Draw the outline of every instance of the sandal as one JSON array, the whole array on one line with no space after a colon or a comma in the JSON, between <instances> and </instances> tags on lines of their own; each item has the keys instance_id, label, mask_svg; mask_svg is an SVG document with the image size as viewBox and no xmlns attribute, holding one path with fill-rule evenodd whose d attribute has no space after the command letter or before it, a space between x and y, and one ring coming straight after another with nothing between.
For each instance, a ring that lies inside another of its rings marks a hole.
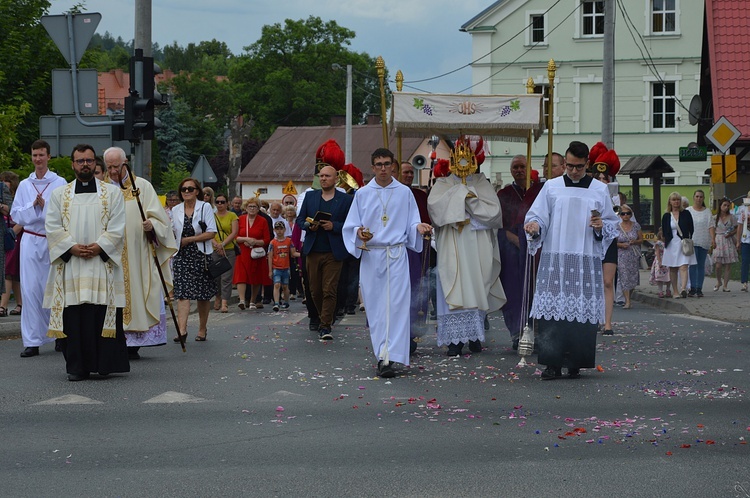
<instances>
[{"instance_id":1,"label":"sandal","mask_svg":"<svg viewBox=\"0 0 750 498\"><path fill-rule=\"evenodd\" d=\"M223 304L220 310L221 313L226 313L228 312L228 308L226 304L224 306Z\"/></svg>"},{"instance_id":2,"label":"sandal","mask_svg":"<svg viewBox=\"0 0 750 498\"><path fill-rule=\"evenodd\" d=\"M238 306L240 310L244 310L246 308L246 304L245 301L240 300Z\"/></svg>"},{"instance_id":3,"label":"sandal","mask_svg":"<svg viewBox=\"0 0 750 498\"><path fill-rule=\"evenodd\" d=\"M7 308L0 306L0 317L7 317L8 315Z\"/></svg>"},{"instance_id":4,"label":"sandal","mask_svg":"<svg viewBox=\"0 0 750 498\"><path fill-rule=\"evenodd\" d=\"M195 340L195 341L199 342L203 342L207 340L207 335L199 336L201 335L196 335Z\"/></svg>"},{"instance_id":5,"label":"sandal","mask_svg":"<svg viewBox=\"0 0 750 498\"><path fill-rule=\"evenodd\" d=\"M9 315L15 315L13 316L21 315L22 309L22 305L17 305L14 309L9 312Z\"/></svg>"},{"instance_id":6,"label":"sandal","mask_svg":"<svg viewBox=\"0 0 750 498\"><path fill-rule=\"evenodd\" d=\"M173 342L178 343L180 343L180 337L178 334L178 336L173 338ZM186 334L183 336L185 340L187 340L188 335Z\"/></svg>"}]
</instances>

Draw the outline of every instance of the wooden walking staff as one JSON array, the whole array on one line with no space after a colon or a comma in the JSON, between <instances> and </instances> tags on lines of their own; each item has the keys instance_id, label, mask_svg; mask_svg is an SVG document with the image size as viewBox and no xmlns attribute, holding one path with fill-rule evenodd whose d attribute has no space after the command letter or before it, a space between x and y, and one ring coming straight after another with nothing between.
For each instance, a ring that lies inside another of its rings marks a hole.
<instances>
[{"instance_id":1,"label":"wooden walking staff","mask_svg":"<svg viewBox=\"0 0 750 498\"><path fill-rule=\"evenodd\" d=\"M186 352L185 337L187 336L181 334L176 314L174 310L167 286L158 258L156 251L156 247L157 241L155 232L153 230L149 232L145 232L152 254L155 266L158 272L164 294L174 322L181 347L183 352ZM126 167L131 183L131 189L138 206L142 221L146 221L146 217L139 197L140 192L136 185L135 178L128 163L126 162L122 165ZM124 189L128 188L123 184L122 174L119 179L120 187Z\"/></svg>"}]
</instances>

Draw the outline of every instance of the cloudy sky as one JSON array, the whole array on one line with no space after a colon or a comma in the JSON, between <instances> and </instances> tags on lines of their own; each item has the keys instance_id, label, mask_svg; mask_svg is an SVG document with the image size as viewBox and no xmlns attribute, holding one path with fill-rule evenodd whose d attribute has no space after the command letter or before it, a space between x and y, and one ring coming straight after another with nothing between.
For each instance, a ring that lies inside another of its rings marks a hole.
<instances>
[{"instance_id":1,"label":"cloudy sky","mask_svg":"<svg viewBox=\"0 0 750 498\"><path fill-rule=\"evenodd\" d=\"M180 45L214 39L224 41L235 54L243 53L243 48L258 40L263 26L283 22L288 18L296 20L317 16L325 21L332 20L356 33L350 49L357 52L365 52L374 57L382 55L392 78L398 69L403 71L406 82L437 76L464 66L471 61L471 36L459 31L459 27L491 4L489 0L466 0L459 2L444 0L225 0L152 0L153 40L163 46L175 41ZM102 13L102 19L97 30L100 35L107 31L128 41L134 37L134 0L81 0L85 5L85 11ZM418 90L438 93L455 93L471 85L471 70L466 68L445 77L412 85ZM52 0L51 14L61 14L79 0Z\"/></svg>"}]
</instances>

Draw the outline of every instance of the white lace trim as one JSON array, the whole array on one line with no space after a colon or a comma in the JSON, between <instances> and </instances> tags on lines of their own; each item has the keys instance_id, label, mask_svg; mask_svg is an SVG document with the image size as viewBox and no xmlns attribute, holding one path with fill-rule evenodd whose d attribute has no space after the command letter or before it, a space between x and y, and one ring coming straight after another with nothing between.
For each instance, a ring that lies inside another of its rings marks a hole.
<instances>
[{"instance_id":1,"label":"white lace trim","mask_svg":"<svg viewBox=\"0 0 750 498\"><path fill-rule=\"evenodd\" d=\"M536 291L530 316L538 319L588 322L596 324L604 322L604 301L602 267L601 259L597 257L566 253L543 253L541 257L538 271Z\"/></svg>"},{"instance_id":2,"label":"white lace trim","mask_svg":"<svg viewBox=\"0 0 750 498\"><path fill-rule=\"evenodd\" d=\"M480 310L458 310L443 314L438 314L437 341L438 346L453 344L457 344L461 342L465 343L476 340L484 341L484 324L485 312Z\"/></svg>"}]
</instances>

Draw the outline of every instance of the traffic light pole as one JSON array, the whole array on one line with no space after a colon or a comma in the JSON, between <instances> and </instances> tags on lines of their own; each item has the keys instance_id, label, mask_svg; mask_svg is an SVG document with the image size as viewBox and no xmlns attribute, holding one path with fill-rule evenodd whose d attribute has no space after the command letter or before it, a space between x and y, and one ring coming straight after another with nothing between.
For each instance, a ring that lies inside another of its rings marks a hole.
<instances>
[{"instance_id":1,"label":"traffic light pole","mask_svg":"<svg viewBox=\"0 0 750 498\"><path fill-rule=\"evenodd\" d=\"M134 41L134 48L143 50L144 56L149 57L152 55L152 0L135 0L134 5L135 10ZM136 175L151 180L149 170L146 166L150 164L151 154L151 140L144 140L140 142L141 147L136 147L136 151L133 157L135 163L137 164Z\"/></svg>"}]
</instances>

